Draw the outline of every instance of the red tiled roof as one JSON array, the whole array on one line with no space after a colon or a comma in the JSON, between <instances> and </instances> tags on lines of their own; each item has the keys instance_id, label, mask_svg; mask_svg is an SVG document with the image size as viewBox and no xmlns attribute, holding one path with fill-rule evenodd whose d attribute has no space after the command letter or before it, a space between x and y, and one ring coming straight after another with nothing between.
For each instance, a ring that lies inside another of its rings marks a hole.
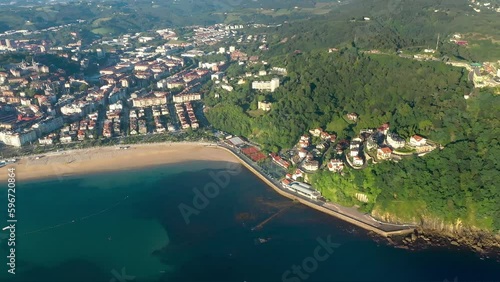
<instances>
[{"instance_id":1,"label":"red tiled roof","mask_svg":"<svg viewBox=\"0 0 500 282\"><path fill-rule=\"evenodd\" d=\"M418 135L415 135L411 137L418 142L424 139L423 137Z\"/></svg>"},{"instance_id":2,"label":"red tiled roof","mask_svg":"<svg viewBox=\"0 0 500 282\"><path fill-rule=\"evenodd\" d=\"M384 147L379 149L381 150L381 151L386 154L391 153L392 153L392 149L391 149L388 147Z\"/></svg>"}]
</instances>

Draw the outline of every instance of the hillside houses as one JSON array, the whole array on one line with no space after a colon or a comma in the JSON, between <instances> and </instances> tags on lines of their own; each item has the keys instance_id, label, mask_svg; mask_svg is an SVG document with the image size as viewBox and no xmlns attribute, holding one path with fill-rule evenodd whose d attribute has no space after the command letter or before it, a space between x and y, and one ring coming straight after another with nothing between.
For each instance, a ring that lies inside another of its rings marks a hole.
<instances>
[{"instance_id":1,"label":"hillside houses","mask_svg":"<svg viewBox=\"0 0 500 282\"><path fill-rule=\"evenodd\" d=\"M416 147L424 146L427 142L427 141L424 137L417 135L415 135L410 138L410 145Z\"/></svg>"}]
</instances>

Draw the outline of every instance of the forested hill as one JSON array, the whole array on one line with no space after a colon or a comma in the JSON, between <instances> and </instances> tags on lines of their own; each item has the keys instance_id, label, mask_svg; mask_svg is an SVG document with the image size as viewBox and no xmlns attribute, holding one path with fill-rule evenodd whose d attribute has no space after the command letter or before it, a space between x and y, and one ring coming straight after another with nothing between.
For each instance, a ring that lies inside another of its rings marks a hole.
<instances>
[{"instance_id":1,"label":"forested hill","mask_svg":"<svg viewBox=\"0 0 500 282\"><path fill-rule=\"evenodd\" d=\"M105 35L116 35L133 32L142 32L154 28L177 27L196 25L210 25L218 23L232 23L245 24L251 22L270 23L301 18L305 18L318 3L335 4L333 0L256 0L252 1L240 0L164 0L158 1L138 0L134 1L112 0L92 1L46 1L10 1L9 5L0 5L0 32L13 29L35 30L74 22L78 19L85 20L92 29L105 29ZM270 15L262 12L271 9L282 9L289 12L278 15ZM306 9L301 11L295 11L295 7L300 7ZM102 30L98 30L97 34L103 34Z\"/></svg>"},{"instance_id":2,"label":"forested hill","mask_svg":"<svg viewBox=\"0 0 500 282\"><path fill-rule=\"evenodd\" d=\"M390 122L392 130L407 138L416 133L438 142L445 147L422 158L408 159L398 163L385 163L360 171L349 171L343 178L328 171L313 176L313 183L329 199L348 205L359 204L354 197L356 192L366 193L371 201L363 207L367 211L376 210L378 214L389 213L405 220L419 221L426 217L439 218L446 222L455 222L458 218L467 226L475 226L490 230L500 230L500 187L499 162L500 145L497 140L500 135L500 97L483 92L472 99L464 100L464 94L470 93L472 88L463 69L452 67L439 62L420 62L387 55L368 55L360 53L354 47L330 54L325 50L276 58L289 72L282 86L275 92L262 97L245 87L237 88L232 95L223 96L221 101L207 112L207 117L215 127L229 132L246 136L260 143L270 152L293 146L300 136L310 129L320 127L337 133L339 139L356 137L362 128L375 128L386 122ZM271 112L257 118L248 115L256 100L264 98L274 103ZM358 124L349 124L342 117L349 112L356 112L360 116Z\"/></svg>"},{"instance_id":3,"label":"forested hill","mask_svg":"<svg viewBox=\"0 0 500 282\"><path fill-rule=\"evenodd\" d=\"M463 96L471 92L472 85L467 82L467 72L463 69L455 68L439 62L419 62L386 55L368 55L360 53L355 49L347 49L337 53L321 51L299 55L290 55L277 59L287 68L289 73L282 86L265 98L276 104L270 114L254 119L241 117L233 127L218 122L226 122L222 119L213 121L222 129L257 138L261 143L282 148L291 147L305 130L321 126L345 136L352 136L362 128L374 128L385 122L391 122L398 133L404 136L420 133L444 144L467 138L470 127L466 101ZM360 121L355 125L346 126L341 116L349 112L357 112L360 116ZM241 100L228 100L229 103L222 103L221 107L225 107L232 102L246 110L254 100L246 98ZM252 97L252 93L248 91L248 96Z\"/></svg>"},{"instance_id":4,"label":"forested hill","mask_svg":"<svg viewBox=\"0 0 500 282\"><path fill-rule=\"evenodd\" d=\"M296 50L308 51L321 48L354 46L366 50L375 49L386 50L421 51L427 48L436 48L439 36L438 56L446 56L473 61L496 61L500 56L500 28L499 13L491 10L481 9L480 14L472 9L468 0L389 0L353 0L328 14L311 18L303 21L296 21L290 22L270 32L270 50L267 55L272 56L290 53ZM463 39L469 42L469 47L460 47L448 41L452 34L463 34ZM286 43L282 42L286 37Z\"/></svg>"}]
</instances>

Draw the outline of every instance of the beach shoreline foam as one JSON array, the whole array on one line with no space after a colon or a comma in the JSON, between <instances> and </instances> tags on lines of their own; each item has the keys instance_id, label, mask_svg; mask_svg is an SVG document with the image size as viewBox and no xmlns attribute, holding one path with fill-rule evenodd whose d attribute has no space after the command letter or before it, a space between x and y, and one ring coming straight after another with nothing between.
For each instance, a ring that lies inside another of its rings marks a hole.
<instances>
[{"instance_id":1,"label":"beach shoreline foam","mask_svg":"<svg viewBox=\"0 0 500 282\"><path fill-rule=\"evenodd\" d=\"M34 155L22 157L14 164L7 165L2 169L5 173L0 174L0 181L4 181L8 178L7 168L15 168L17 182L48 179L89 174L130 170L191 161L214 161L239 162L239 160L230 153L226 151L218 149L212 143L194 143L184 142L182 143L161 143L126 145L127 149L120 149L120 146L99 147L47 153L42 155Z\"/></svg>"}]
</instances>

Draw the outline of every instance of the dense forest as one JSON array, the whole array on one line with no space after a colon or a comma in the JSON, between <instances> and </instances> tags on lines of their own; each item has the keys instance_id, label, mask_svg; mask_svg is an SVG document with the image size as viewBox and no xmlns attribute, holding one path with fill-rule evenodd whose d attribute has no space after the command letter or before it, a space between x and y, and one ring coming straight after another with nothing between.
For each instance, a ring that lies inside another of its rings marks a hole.
<instances>
[{"instance_id":1,"label":"dense forest","mask_svg":"<svg viewBox=\"0 0 500 282\"><path fill-rule=\"evenodd\" d=\"M269 44L271 49L266 55L272 57L278 55L287 54L296 50L308 51L321 48L354 46L365 50L376 49L390 51L421 51L427 48L436 48L439 41L437 56L447 56L454 59L463 59L471 61L496 61L500 56L500 23L497 12L483 10L480 14L473 11L467 0L421 0L417 1L409 0L393 1L376 0L366 1L361 6L359 1L353 1L334 10L330 13L312 18L290 22L269 32L270 36ZM464 35L464 40L470 41L468 47L461 47L449 41L450 36L457 33ZM282 42L286 37L286 45Z\"/></svg>"},{"instance_id":2,"label":"dense forest","mask_svg":"<svg viewBox=\"0 0 500 282\"><path fill-rule=\"evenodd\" d=\"M216 127L229 131L238 131L247 135L263 144L283 148L291 147L306 130L320 126L344 136L352 136L361 129L378 127L385 122L390 122L401 136L409 136L418 133L444 144L465 138L470 125L467 120L466 105L463 95L472 92L472 86L467 81L467 71L437 62L419 62L386 55L367 55L359 52L355 49L346 49L338 53L329 53L321 51L300 55L290 55L279 59L289 71L281 87L271 94L267 95L268 100L274 102L273 109L269 114L253 119L241 116L242 110L238 111L234 110L231 104L236 104L244 110L249 109L251 101L244 92L236 91L225 96L224 102L214 108L216 112L224 112L224 117L228 118L234 114L239 122L233 125L226 120L218 119L212 113L208 114ZM360 116L358 124L347 124L342 117L349 112L356 112ZM223 107L229 110L222 111Z\"/></svg>"},{"instance_id":3,"label":"dense forest","mask_svg":"<svg viewBox=\"0 0 500 282\"><path fill-rule=\"evenodd\" d=\"M252 115L254 101L265 94L254 93L242 86L222 95L219 102L209 101L212 105L206 116L215 127L236 134L245 136L262 144L265 150L274 151L292 147L307 130L318 127L334 132L341 138L353 138L364 128L375 128L386 122L390 122L391 130L407 138L414 134L423 135L441 144L444 148L421 158L408 159L397 163L383 163L361 171L347 171L344 177L323 171L312 176L312 182L329 199L346 205L361 204L354 198L356 191L367 194L370 202L361 207L367 211L391 212L407 220L416 220L425 215L438 217L451 222L460 218L464 224L490 229L500 229L500 210L497 204L500 200L499 177L500 163L496 158L500 152L498 137L500 133L500 97L486 93L476 93L473 99L465 100L463 95L474 92L464 69L452 67L439 62L420 62L389 55L368 55L360 52L355 48L348 48L336 53L321 51L306 52L298 55L287 55L274 58L290 71L279 89L266 95L265 99L273 103L272 110L268 113L256 116ZM359 113L359 122L349 124L343 117L350 112Z\"/></svg>"}]
</instances>

